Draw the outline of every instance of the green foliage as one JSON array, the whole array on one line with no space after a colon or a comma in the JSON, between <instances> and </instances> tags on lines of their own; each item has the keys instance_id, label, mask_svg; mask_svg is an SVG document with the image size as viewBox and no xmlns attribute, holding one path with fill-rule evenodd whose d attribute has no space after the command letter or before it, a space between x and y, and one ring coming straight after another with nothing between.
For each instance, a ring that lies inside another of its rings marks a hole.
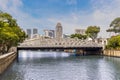
<instances>
[{"instance_id":1,"label":"green foliage","mask_svg":"<svg viewBox=\"0 0 120 80\"><path fill-rule=\"evenodd\" d=\"M117 18L116 18L112 21L110 25L110 29L106 30L108 32L120 33L120 17L119 17Z\"/></svg>"},{"instance_id":2,"label":"green foliage","mask_svg":"<svg viewBox=\"0 0 120 80\"><path fill-rule=\"evenodd\" d=\"M100 27L94 26L89 26L86 31L85 33L91 38L94 40L96 37L97 39L97 36L100 31Z\"/></svg>"},{"instance_id":3,"label":"green foliage","mask_svg":"<svg viewBox=\"0 0 120 80\"><path fill-rule=\"evenodd\" d=\"M111 49L120 49L120 35L116 35L118 36L112 36L108 41L108 46L107 44L106 48Z\"/></svg>"},{"instance_id":4,"label":"green foliage","mask_svg":"<svg viewBox=\"0 0 120 80\"><path fill-rule=\"evenodd\" d=\"M73 38L84 39L88 38L87 37L87 35L77 34L71 34L71 36L69 37Z\"/></svg>"},{"instance_id":5,"label":"green foliage","mask_svg":"<svg viewBox=\"0 0 120 80\"><path fill-rule=\"evenodd\" d=\"M3 53L1 54L8 52L9 49L13 46L17 46L18 44L19 43L23 41L26 37L26 35L24 31L20 29L20 28L17 23L15 19L13 19L11 15L7 13L0 12L0 53Z\"/></svg>"}]
</instances>

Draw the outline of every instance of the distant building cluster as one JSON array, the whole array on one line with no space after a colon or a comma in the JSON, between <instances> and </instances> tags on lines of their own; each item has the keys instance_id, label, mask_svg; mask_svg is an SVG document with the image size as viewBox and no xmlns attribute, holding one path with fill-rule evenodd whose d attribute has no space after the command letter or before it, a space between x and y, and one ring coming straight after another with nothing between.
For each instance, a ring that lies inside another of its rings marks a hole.
<instances>
[{"instance_id":1,"label":"distant building cluster","mask_svg":"<svg viewBox=\"0 0 120 80\"><path fill-rule=\"evenodd\" d=\"M56 28L55 30L51 30L45 29L44 32L44 37L49 38L63 38L63 29L61 23L57 23ZM34 38L41 36L38 34L38 29L34 28L35 29L27 29L26 32L28 36L28 39L33 38Z\"/></svg>"},{"instance_id":2,"label":"distant building cluster","mask_svg":"<svg viewBox=\"0 0 120 80\"><path fill-rule=\"evenodd\" d=\"M38 34L38 29L34 28L32 29L27 29L26 32L27 36L28 34L28 39L33 38L34 38L34 36Z\"/></svg>"},{"instance_id":3,"label":"distant building cluster","mask_svg":"<svg viewBox=\"0 0 120 80\"><path fill-rule=\"evenodd\" d=\"M44 30L44 35L43 36L47 38L54 38L58 39L63 38L68 38L71 36L64 34L63 33L63 28L61 24L62 23L57 23L57 26L56 24L55 30L51 30L47 29ZM34 29L27 29L26 32L28 36L28 39L32 38L36 38L42 36L38 34L38 29L36 28L32 28ZM84 36L85 32L85 29L75 29L75 33L73 34L83 34Z\"/></svg>"},{"instance_id":4,"label":"distant building cluster","mask_svg":"<svg viewBox=\"0 0 120 80\"><path fill-rule=\"evenodd\" d=\"M55 30L47 30L49 29L44 30L44 33L45 37L54 38L63 38L63 31L61 23L57 23L56 28Z\"/></svg>"}]
</instances>

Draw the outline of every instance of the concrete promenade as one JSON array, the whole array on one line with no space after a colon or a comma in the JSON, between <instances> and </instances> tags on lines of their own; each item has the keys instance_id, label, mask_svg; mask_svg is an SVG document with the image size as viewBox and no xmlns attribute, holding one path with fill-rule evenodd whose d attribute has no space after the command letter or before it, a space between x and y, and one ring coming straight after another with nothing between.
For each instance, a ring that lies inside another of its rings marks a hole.
<instances>
[{"instance_id":1,"label":"concrete promenade","mask_svg":"<svg viewBox=\"0 0 120 80\"><path fill-rule=\"evenodd\" d=\"M11 52L0 56L0 74L2 74L8 67L13 61L16 57L16 53L15 52Z\"/></svg>"}]
</instances>

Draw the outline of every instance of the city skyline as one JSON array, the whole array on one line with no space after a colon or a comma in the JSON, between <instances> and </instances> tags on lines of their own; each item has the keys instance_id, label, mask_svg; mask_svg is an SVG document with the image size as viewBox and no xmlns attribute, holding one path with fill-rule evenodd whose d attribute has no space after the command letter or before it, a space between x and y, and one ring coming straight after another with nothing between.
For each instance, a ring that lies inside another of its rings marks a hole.
<instances>
[{"instance_id":1,"label":"city skyline","mask_svg":"<svg viewBox=\"0 0 120 80\"><path fill-rule=\"evenodd\" d=\"M60 22L62 25L64 30L63 33L66 34L70 34L74 33L74 30L77 29L85 29L89 26L93 25L99 26L101 27L101 31L99 37L107 37L109 33L105 32L109 27L109 25L113 19L114 20L117 16L118 18L120 13L119 9L120 1L118 0L98 0L100 1L92 0L28 0L1 0L0 3L0 9L1 11L10 13L17 21L21 28L22 28L25 30L29 28L35 28L39 29L40 33L39 31L40 34L44 32L41 30L48 29L56 29L54 28L57 22ZM102 34L105 33L104 35Z\"/></svg>"},{"instance_id":2,"label":"city skyline","mask_svg":"<svg viewBox=\"0 0 120 80\"><path fill-rule=\"evenodd\" d=\"M38 34L44 36L53 38L58 37L64 38L63 37L64 35L68 35L69 34L64 34L63 31L62 25L59 21L56 25L57 26L53 29L47 29L41 30L44 32L42 34L38 33L40 31L36 28L31 29L31 28L25 30L25 31L28 36L31 35ZM82 29L78 28L80 29L75 29L73 33L70 34L80 34L84 35L86 30L87 29ZM32 30L33 30L33 31L32 32ZM32 38L32 37L31 36L31 38Z\"/></svg>"}]
</instances>

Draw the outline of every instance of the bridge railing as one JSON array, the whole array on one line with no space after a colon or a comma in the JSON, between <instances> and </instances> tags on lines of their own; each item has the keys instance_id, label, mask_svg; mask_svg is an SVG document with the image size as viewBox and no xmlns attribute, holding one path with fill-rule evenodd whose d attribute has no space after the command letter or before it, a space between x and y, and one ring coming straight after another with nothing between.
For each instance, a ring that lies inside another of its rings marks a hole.
<instances>
[{"instance_id":1,"label":"bridge railing","mask_svg":"<svg viewBox=\"0 0 120 80\"><path fill-rule=\"evenodd\" d=\"M103 47L103 45L90 41L84 40L75 40L77 41L72 41L68 43L67 41L63 43L66 43L64 44L61 43L59 46L59 42L56 46L56 44L48 43L50 42L44 43L38 43L40 42L36 43L32 42L34 43L29 42L31 43L23 43L18 47ZM55 43L56 43L56 42L55 41Z\"/></svg>"}]
</instances>

